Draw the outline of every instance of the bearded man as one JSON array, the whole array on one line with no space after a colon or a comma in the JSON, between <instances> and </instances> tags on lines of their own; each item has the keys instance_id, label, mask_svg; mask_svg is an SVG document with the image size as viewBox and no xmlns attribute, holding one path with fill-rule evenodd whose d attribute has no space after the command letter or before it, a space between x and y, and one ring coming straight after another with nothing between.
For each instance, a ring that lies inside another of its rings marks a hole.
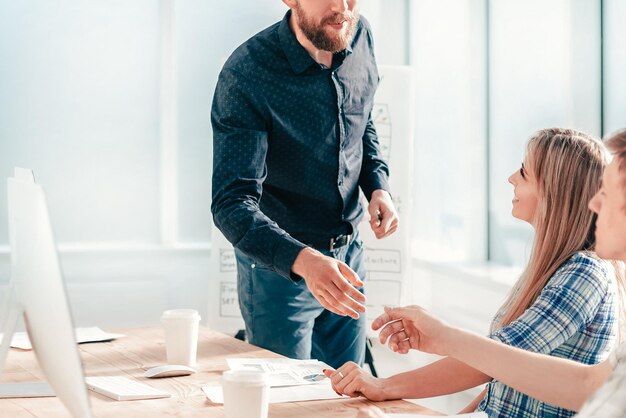
<instances>
[{"instance_id":1,"label":"bearded man","mask_svg":"<svg viewBox=\"0 0 626 418\"><path fill-rule=\"evenodd\" d=\"M249 342L292 358L317 358L336 368L348 361L363 364L365 349L365 313L363 247L356 228L365 211L359 199L359 188L367 198L371 229L380 240L396 231L399 221L389 193L388 167L382 157L371 114L378 78L369 23L358 14L357 0L282 0L290 9L282 20L251 38L234 51L220 73L212 105L213 153L212 211L215 223L234 247L237 261L239 302Z\"/></svg>"}]
</instances>

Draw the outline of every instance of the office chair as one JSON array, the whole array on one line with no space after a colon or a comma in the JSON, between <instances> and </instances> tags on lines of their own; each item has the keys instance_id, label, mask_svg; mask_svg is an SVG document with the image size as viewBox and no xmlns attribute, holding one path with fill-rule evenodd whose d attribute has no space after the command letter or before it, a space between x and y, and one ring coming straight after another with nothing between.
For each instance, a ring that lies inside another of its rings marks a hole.
<instances>
[{"instance_id":1,"label":"office chair","mask_svg":"<svg viewBox=\"0 0 626 418\"><path fill-rule=\"evenodd\" d=\"M368 366L373 377L378 377L376 369L374 365L374 361L373 356L371 351L372 343L369 337L366 338L365 358L364 363L368 365ZM235 334L234 338L242 341L246 341L245 329L241 329Z\"/></svg>"}]
</instances>

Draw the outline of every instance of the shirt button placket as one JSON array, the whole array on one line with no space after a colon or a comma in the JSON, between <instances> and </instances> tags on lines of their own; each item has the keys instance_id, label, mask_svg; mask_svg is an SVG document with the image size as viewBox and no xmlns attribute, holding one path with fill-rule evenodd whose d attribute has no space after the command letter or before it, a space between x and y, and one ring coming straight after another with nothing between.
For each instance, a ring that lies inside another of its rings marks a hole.
<instances>
[{"instance_id":1,"label":"shirt button placket","mask_svg":"<svg viewBox=\"0 0 626 418\"><path fill-rule=\"evenodd\" d=\"M344 181L344 167L345 159L343 154L345 146L345 128L344 117L343 102L344 100L342 88L338 78L336 70L330 73L336 90L337 98L338 117L339 129L339 135L338 139L339 145L339 153L338 186L343 186Z\"/></svg>"}]
</instances>

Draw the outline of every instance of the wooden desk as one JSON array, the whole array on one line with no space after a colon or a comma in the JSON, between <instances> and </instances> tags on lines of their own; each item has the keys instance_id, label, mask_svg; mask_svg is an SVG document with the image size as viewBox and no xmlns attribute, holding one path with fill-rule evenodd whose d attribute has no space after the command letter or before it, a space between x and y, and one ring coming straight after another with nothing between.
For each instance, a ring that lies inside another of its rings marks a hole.
<instances>
[{"instance_id":1,"label":"wooden desk","mask_svg":"<svg viewBox=\"0 0 626 418\"><path fill-rule=\"evenodd\" d=\"M79 345L86 375L124 375L172 393L172 398L119 402L90 391L91 406L96 417L223 417L223 405L210 403L200 388L208 382L219 380L223 371L229 370L225 359L229 357L281 357L276 354L205 328L200 329L198 352L198 373L190 376L172 378L148 379L142 375L149 368L165 364L165 348L162 328L120 330L127 336L111 342L83 344ZM388 412L436 415L440 414L405 401L393 401L376 403L360 398L275 404L269 406L269 416L279 418L287 417L308 418L338 417L355 418L358 408L373 404ZM0 399L0 417L66 417L70 415L58 398L50 397L23 399ZM33 352L10 349L2 382L21 382L43 380Z\"/></svg>"}]
</instances>

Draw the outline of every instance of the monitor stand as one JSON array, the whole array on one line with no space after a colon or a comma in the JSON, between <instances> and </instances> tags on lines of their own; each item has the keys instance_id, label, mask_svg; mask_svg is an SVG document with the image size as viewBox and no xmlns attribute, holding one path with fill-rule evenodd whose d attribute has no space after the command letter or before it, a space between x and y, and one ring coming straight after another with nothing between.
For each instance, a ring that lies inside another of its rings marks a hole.
<instances>
[{"instance_id":1,"label":"monitor stand","mask_svg":"<svg viewBox=\"0 0 626 418\"><path fill-rule=\"evenodd\" d=\"M15 293L14 284L10 283L8 290L7 295L0 317L0 333L2 336L2 341L0 345L0 378L3 374L10 346L11 340L16 329L19 319L23 314L23 308L19 303ZM39 397L51 397L56 396L48 382L37 382L9 383L0 383L0 398L16 398Z\"/></svg>"}]
</instances>

